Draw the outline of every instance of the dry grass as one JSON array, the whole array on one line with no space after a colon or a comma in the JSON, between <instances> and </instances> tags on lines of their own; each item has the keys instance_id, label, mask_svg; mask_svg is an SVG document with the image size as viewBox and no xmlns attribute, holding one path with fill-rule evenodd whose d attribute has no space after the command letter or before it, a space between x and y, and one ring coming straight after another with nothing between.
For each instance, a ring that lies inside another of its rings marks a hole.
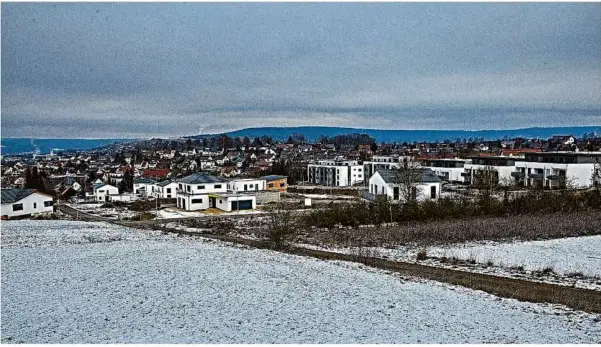
<instances>
[{"instance_id":1,"label":"dry grass","mask_svg":"<svg viewBox=\"0 0 601 347\"><path fill-rule=\"evenodd\" d=\"M401 245L419 245L426 246L489 240L493 241L512 240L539 240L601 234L601 217L599 211L584 211L573 213L560 213L537 215L521 215L502 217L480 217L462 220L453 220L416 223L410 223L389 227L350 228L346 227L305 229L304 233L299 236L303 242L326 246L343 246L358 247L362 246L381 247L389 247Z\"/></svg>"}]
</instances>

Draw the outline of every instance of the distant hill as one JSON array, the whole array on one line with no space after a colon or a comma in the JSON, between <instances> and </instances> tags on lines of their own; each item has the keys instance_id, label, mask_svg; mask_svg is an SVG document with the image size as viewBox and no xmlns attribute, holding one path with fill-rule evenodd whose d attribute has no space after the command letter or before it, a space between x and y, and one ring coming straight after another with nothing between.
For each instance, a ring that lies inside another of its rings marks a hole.
<instances>
[{"instance_id":1,"label":"distant hill","mask_svg":"<svg viewBox=\"0 0 601 347\"><path fill-rule=\"evenodd\" d=\"M308 141L317 140L321 135L330 137L338 135L357 133L364 133L376 138L377 142L392 142L435 141L454 140L458 138L483 138L487 140L495 140L506 136L510 138L519 137L547 139L554 135L566 135L570 134L580 138L585 133L595 132L601 134L601 125L599 126L564 127L539 127L518 129L496 130L479 130L475 131L457 130L389 130L335 127L276 127L248 128L224 133L231 137L250 137L269 136L276 140L287 140L290 135L294 133L303 134ZM204 135L192 136L192 138L200 138L214 135Z\"/></svg>"},{"instance_id":2,"label":"distant hill","mask_svg":"<svg viewBox=\"0 0 601 347\"><path fill-rule=\"evenodd\" d=\"M52 149L69 150L87 150L98 147L118 142L124 142L131 141L131 139L41 139L19 138L1 138L1 152L3 155L25 153L32 153L39 149L40 154L48 154Z\"/></svg>"}]
</instances>

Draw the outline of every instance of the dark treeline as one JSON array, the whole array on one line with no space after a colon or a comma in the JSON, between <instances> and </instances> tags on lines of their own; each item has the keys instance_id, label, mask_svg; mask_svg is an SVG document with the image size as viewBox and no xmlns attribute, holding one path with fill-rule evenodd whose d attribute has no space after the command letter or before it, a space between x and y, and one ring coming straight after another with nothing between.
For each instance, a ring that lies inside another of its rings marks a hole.
<instances>
[{"instance_id":1,"label":"dark treeline","mask_svg":"<svg viewBox=\"0 0 601 347\"><path fill-rule=\"evenodd\" d=\"M366 134L353 133L353 134L342 135L338 135L333 137L321 136L318 141L323 144L334 144L338 148L344 146L355 147L361 145L371 145L376 143L376 139Z\"/></svg>"},{"instance_id":2,"label":"dark treeline","mask_svg":"<svg viewBox=\"0 0 601 347\"><path fill-rule=\"evenodd\" d=\"M30 189L36 189L37 191L47 193L47 191L44 185L44 179L46 176L46 174L42 172L39 172L37 166L28 166L25 171L25 183L24 187Z\"/></svg>"}]
</instances>

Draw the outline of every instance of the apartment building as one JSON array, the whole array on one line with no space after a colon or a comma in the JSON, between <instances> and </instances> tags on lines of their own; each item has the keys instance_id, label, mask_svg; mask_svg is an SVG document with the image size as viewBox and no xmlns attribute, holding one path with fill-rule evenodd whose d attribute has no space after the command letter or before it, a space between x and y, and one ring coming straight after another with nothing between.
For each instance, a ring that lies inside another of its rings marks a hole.
<instances>
[{"instance_id":1,"label":"apartment building","mask_svg":"<svg viewBox=\"0 0 601 347\"><path fill-rule=\"evenodd\" d=\"M492 184L509 185L513 182L514 178L511 174L515 171L516 163L524 160L524 158L496 156L491 156L489 157L474 157L468 158L472 161L464 163L464 171L462 174L465 180L465 183L472 184L477 183L477 179L486 173L491 176L490 179Z\"/></svg>"},{"instance_id":2,"label":"apartment building","mask_svg":"<svg viewBox=\"0 0 601 347\"><path fill-rule=\"evenodd\" d=\"M360 183L364 182L364 165L359 165L357 161L348 160L346 161L327 160L317 161L317 164L308 164L308 181L313 184L320 185L339 187L351 186Z\"/></svg>"},{"instance_id":3,"label":"apartment building","mask_svg":"<svg viewBox=\"0 0 601 347\"><path fill-rule=\"evenodd\" d=\"M562 188L567 186L577 188L587 188L601 184L600 180L601 176L601 152L541 152L537 153L525 153L525 159L515 163L515 170L512 176L518 184L525 186L538 186L548 188Z\"/></svg>"},{"instance_id":4,"label":"apartment building","mask_svg":"<svg viewBox=\"0 0 601 347\"><path fill-rule=\"evenodd\" d=\"M461 174L465 171L464 167L466 163L471 163L471 160L459 159L423 159L422 162L422 167L430 169L443 181L448 182L461 183L465 183L465 177Z\"/></svg>"}]
</instances>

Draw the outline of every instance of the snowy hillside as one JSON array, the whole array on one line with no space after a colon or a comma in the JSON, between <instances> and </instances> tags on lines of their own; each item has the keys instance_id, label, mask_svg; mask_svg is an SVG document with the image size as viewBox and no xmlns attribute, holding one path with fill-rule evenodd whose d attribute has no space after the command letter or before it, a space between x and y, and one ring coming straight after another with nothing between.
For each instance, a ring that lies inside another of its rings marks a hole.
<instances>
[{"instance_id":1,"label":"snowy hillside","mask_svg":"<svg viewBox=\"0 0 601 347\"><path fill-rule=\"evenodd\" d=\"M2 222L2 342L51 343L273 343L476 343L487 342L510 343L592 343L601 341L600 316L499 298L471 290L424 281L409 280L348 263L322 261L266 251L235 247L214 241L166 235L156 232L146 232L99 223L25 220Z\"/></svg>"}]
</instances>

